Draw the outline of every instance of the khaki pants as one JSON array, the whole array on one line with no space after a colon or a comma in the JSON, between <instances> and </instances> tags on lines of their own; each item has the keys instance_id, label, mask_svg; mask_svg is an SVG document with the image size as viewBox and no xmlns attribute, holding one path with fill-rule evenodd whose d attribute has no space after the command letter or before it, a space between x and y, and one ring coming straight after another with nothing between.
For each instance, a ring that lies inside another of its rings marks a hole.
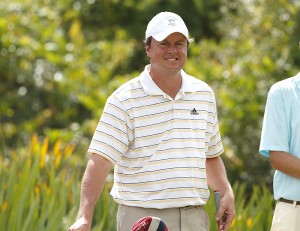
<instances>
[{"instance_id":1,"label":"khaki pants","mask_svg":"<svg viewBox=\"0 0 300 231\"><path fill-rule=\"evenodd\" d=\"M151 216L158 217L165 221L165 222L168 227L169 231L209 231L209 218L207 214L201 206L191 206L179 208L159 209L152 209L146 208L132 207L124 205L119 205L117 216L117 231L131 231L133 224L141 218L147 216Z\"/></svg>"},{"instance_id":2,"label":"khaki pants","mask_svg":"<svg viewBox=\"0 0 300 231\"><path fill-rule=\"evenodd\" d=\"M276 206L273 218L272 224L271 231L299 231L300 229L300 205L295 205L287 203L282 202L278 202Z\"/></svg>"}]
</instances>

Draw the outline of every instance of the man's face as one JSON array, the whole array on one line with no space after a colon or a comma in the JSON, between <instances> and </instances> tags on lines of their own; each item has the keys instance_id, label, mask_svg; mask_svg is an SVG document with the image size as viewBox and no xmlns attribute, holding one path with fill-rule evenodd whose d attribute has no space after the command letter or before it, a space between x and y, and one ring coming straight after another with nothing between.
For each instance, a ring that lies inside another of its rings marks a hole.
<instances>
[{"instance_id":1,"label":"man's face","mask_svg":"<svg viewBox=\"0 0 300 231\"><path fill-rule=\"evenodd\" d=\"M147 54L150 59L151 67L156 68L162 68L170 70L174 70L178 71L178 70L182 69L183 65L184 65L187 58L187 54L188 42L185 36L180 33L173 33L167 37L162 41L156 41L153 37L151 41L151 45L146 47Z\"/></svg>"}]
</instances>

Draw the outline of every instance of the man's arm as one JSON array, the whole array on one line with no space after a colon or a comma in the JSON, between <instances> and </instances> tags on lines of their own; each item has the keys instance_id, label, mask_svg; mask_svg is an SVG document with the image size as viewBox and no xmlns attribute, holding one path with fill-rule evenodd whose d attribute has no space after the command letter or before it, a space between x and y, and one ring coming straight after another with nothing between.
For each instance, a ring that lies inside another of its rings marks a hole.
<instances>
[{"instance_id":1,"label":"man's arm","mask_svg":"<svg viewBox=\"0 0 300 231\"><path fill-rule=\"evenodd\" d=\"M78 231L76 230L85 231L90 231L91 227L94 209L97 201L102 192L105 182L107 176L111 166L113 164L101 156L93 153L88 162L82 181L81 190L80 205L77 220L71 227L69 227L68 231Z\"/></svg>"},{"instance_id":2,"label":"man's arm","mask_svg":"<svg viewBox=\"0 0 300 231\"><path fill-rule=\"evenodd\" d=\"M273 168L282 172L288 175L296 178L300 178L300 159L288 153L281 151L270 151L270 156L271 164Z\"/></svg>"},{"instance_id":3,"label":"man's arm","mask_svg":"<svg viewBox=\"0 0 300 231\"><path fill-rule=\"evenodd\" d=\"M214 158L207 158L206 161L206 166L207 178L209 187L213 190L219 190L221 194L221 199L219 209L216 214L216 220L220 220L223 215L226 214L227 216L226 223L224 229L224 231L228 230L235 216L235 208L234 195L230 184L228 181L225 167L221 158L220 157L216 157Z\"/></svg>"}]
</instances>

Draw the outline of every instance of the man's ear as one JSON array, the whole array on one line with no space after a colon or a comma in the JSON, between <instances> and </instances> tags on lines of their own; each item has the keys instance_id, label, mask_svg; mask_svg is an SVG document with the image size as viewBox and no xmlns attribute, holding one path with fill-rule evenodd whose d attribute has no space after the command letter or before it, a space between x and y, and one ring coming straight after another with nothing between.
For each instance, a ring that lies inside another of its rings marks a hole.
<instances>
[{"instance_id":1,"label":"man's ear","mask_svg":"<svg viewBox=\"0 0 300 231\"><path fill-rule=\"evenodd\" d=\"M145 47L146 53L148 57L149 59L151 55L150 56L151 51L151 47L147 45Z\"/></svg>"}]
</instances>

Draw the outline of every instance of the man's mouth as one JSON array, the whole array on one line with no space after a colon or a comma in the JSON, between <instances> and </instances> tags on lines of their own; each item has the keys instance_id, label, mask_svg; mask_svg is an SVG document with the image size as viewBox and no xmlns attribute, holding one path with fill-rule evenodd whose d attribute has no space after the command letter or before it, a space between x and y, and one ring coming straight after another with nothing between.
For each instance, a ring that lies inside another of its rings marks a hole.
<instances>
[{"instance_id":1,"label":"man's mouth","mask_svg":"<svg viewBox=\"0 0 300 231\"><path fill-rule=\"evenodd\" d=\"M177 61L179 59L177 58L167 58L164 60L169 61Z\"/></svg>"}]
</instances>

